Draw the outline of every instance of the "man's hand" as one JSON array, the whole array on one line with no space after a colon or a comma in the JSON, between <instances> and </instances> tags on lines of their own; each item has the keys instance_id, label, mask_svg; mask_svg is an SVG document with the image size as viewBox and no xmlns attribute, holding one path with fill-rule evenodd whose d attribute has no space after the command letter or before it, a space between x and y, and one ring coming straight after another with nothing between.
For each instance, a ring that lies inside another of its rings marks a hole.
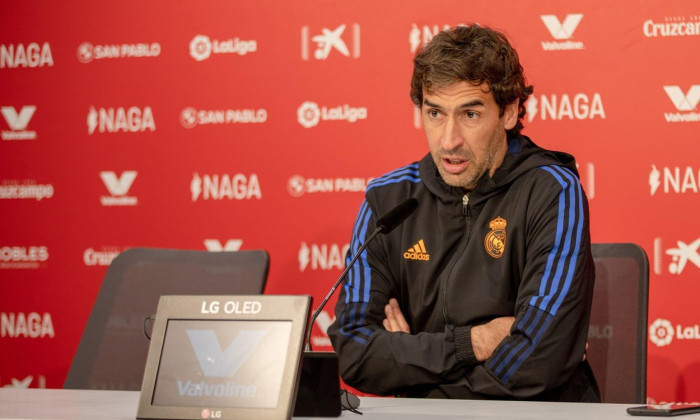
<instances>
[{"instance_id":1,"label":"man's hand","mask_svg":"<svg viewBox=\"0 0 700 420\"><path fill-rule=\"evenodd\" d=\"M399 332L410 333L410 328L403 315L396 299L392 297L384 309L386 318L383 321L383 325L386 330L390 332Z\"/></svg>"},{"instance_id":2,"label":"man's hand","mask_svg":"<svg viewBox=\"0 0 700 420\"><path fill-rule=\"evenodd\" d=\"M485 324L474 326L471 329L471 340L474 353L479 362L483 362L491 356L501 341L506 337L510 335L510 330L515 319L514 317L498 317Z\"/></svg>"}]
</instances>

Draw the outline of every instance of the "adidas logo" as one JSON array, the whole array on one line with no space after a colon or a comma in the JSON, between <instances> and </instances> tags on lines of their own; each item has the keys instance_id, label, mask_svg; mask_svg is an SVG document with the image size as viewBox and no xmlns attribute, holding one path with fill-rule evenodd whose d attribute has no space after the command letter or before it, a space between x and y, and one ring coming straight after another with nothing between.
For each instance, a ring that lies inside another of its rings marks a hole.
<instances>
[{"instance_id":1,"label":"adidas logo","mask_svg":"<svg viewBox=\"0 0 700 420\"><path fill-rule=\"evenodd\" d=\"M404 258L410 260L415 260L428 261L431 256L427 253L423 239L422 239L412 247L407 250L403 255Z\"/></svg>"}]
</instances>

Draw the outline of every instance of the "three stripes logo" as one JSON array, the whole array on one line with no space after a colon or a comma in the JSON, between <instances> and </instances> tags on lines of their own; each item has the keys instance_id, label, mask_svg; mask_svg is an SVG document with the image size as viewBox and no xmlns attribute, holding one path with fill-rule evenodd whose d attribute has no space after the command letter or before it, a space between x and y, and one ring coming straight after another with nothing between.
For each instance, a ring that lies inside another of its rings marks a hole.
<instances>
[{"instance_id":1,"label":"three stripes logo","mask_svg":"<svg viewBox=\"0 0 700 420\"><path fill-rule=\"evenodd\" d=\"M417 243L407 250L403 255L404 259L412 260L429 261L430 256L427 252L423 239L420 239Z\"/></svg>"}]
</instances>

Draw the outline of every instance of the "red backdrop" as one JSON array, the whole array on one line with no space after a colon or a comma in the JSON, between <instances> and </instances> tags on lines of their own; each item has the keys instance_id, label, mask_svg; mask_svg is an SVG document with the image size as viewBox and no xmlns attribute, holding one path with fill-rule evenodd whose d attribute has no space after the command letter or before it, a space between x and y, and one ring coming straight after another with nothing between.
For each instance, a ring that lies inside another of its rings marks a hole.
<instances>
[{"instance_id":1,"label":"red backdrop","mask_svg":"<svg viewBox=\"0 0 700 420\"><path fill-rule=\"evenodd\" d=\"M267 293L311 294L319 302L341 271L352 224L368 180L421 157L428 149L408 95L413 51L445 26L477 22L505 31L517 49L535 92L528 104L525 133L543 147L568 151L576 155L590 203L594 242L636 242L645 248L651 262L648 358L648 398L655 402L700 400L700 321L695 304L700 291L700 222L697 217L699 192L700 8L696 1L639 0L632 9L622 2L594 0L582 4L529 0L517 2L321 1L127 1L115 2L4 2L0 16L0 287L0 386L61 387L106 269L114 255L132 246L219 250L266 249L272 257ZM330 309L320 317L312 336L317 349L329 344L323 330L333 313Z\"/></svg>"}]
</instances>

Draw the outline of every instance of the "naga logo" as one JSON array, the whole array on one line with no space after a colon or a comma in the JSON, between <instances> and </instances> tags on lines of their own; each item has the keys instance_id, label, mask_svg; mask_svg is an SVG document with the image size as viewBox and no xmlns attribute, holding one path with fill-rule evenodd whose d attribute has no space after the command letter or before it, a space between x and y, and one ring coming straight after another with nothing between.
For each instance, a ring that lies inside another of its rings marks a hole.
<instances>
[{"instance_id":1,"label":"naga logo","mask_svg":"<svg viewBox=\"0 0 700 420\"><path fill-rule=\"evenodd\" d=\"M409 35L410 52L414 55L418 49L431 41L433 37L443 30L447 30L451 28L451 25L447 24L441 25L424 25L420 27L417 24L413 23ZM454 26L456 27L467 25L461 23Z\"/></svg>"},{"instance_id":2,"label":"naga logo","mask_svg":"<svg viewBox=\"0 0 700 420\"><path fill-rule=\"evenodd\" d=\"M542 49L546 51L561 50L580 50L585 48L583 42L570 40L583 17L583 14L568 14L562 23L556 15L540 15L541 19L551 35L556 41L541 41Z\"/></svg>"},{"instance_id":3,"label":"naga logo","mask_svg":"<svg viewBox=\"0 0 700 420\"><path fill-rule=\"evenodd\" d=\"M599 118L605 119L606 117L600 93L594 93L592 97L584 93L578 93L573 95L573 100L569 94L563 94L559 95L553 94L548 96L544 94L540 95L539 99L533 95L527 100L527 107L528 121L532 122L539 113L541 120L562 120L566 119L573 120L581 120Z\"/></svg>"},{"instance_id":4,"label":"naga logo","mask_svg":"<svg viewBox=\"0 0 700 420\"><path fill-rule=\"evenodd\" d=\"M311 128L317 125L321 121L346 121L353 123L359 120L363 120L367 118L367 108L363 107L352 107L346 104L330 108L325 106L320 107L316 102L306 101L297 109L297 117L299 124L306 128Z\"/></svg>"},{"instance_id":5,"label":"naga logo","mask_svg":"<svg viewBox=\"0 0 700 420\"><path fill-rule=\"evenodd\" d=\"M228 239L224 245L217 239L205 239L204 244L207 250L211 252L222 252L226 251L228 252L237 251L241 248L243 241L242 239Z\"/></svg>"},{"instance_id":6,"label":"naga logo","mask_svg":"<svg viewBox=\"0 0 700 420\"><path fill-rule=\"evenodd\" d=\"M198 173L194 173L190 186L192 202L196 202L200 197L204 200L221 200L225 199L234 200L248 200L252 198L262 199L260 186L257 175L253 173L249 175L239 174L230 175L226 174L220 175L217 174L213 175L205 174L200 177Z\"/></svg>"},{"instance_id":7,"label":"naga logo","mask_svg":"<svg viewBox=\"0 0 700 420\"><path fill-rule=\"evenodd\" d=\"M360 24L352 24L350 32L350 50L343 37L347 24L342 24L334 29L322 28L319 34L310 37L310 29L308 25L302 27L301 32L302 43L301 48L301 56L304 61L308 61L310 58L309 49L310 51L310 41L315 42L316 48L313 53L314 60L326 60L332 51L336 51L346 57L357 58L360 56Z\"/></svg>"},{"instance_id":8,"label":"naga logo","mask_svg":"<svg viewBox=\"0 0 700 420\"><path fill-rule=\"evenodd\" d=\"M306 178L300 175L294 175L288 180L287 189L290 195L294 197L300 197L306 193L310 194L319 193L333 193L356 192L364 192L368 184L373 178L360 178L356 177L350 178Z\"/></svg>"},{"instance_id":9,"label":"naga logo","mask_svg":"<svg viewBox=\"0 0 700 420\"><path fill-rule=\"evenodd\" d=\"M417 243L406 251L403 255L404 259L410 260L429 261L430 256L427 252L423 239L420 239Z\"/></svg>"},{"instance_id":10,"label":"naga logo","mask_svg":"<svg viewBox=\"0 0 700 420\"><path fill-rule=\"evenodd\" d=\"M101 202L103 206L134 206L138 204L138 200L137 197L127 195L137 175L137 171L129 170L123 172L118 178L115 172L111 171L104 171L100 172L100 177L105 185L110 195L101 197Z\"/></svg>"},{"instance_id":11,"label":"naga logo","mask_svg":"<svg viewBox=\"0 0 700 420\"><path fill-rule=\"evenodd\" d=\"M267 335L267 331L258 330L254 331L240 331L234 339L223 352L214 331L210 330L187 330L187 334L200 366L202 373L208 377L233 377L242 366L254 352L263 338Z\"/></svg>"},{"instance_id":12,"label":"naga logo","mask_svg":"<svg viewBox=\"0 0 700 420\"><path fill-rule=\"evenodd\" d=\"M242 40L237 37L232 39L224 40L211 40L208 36L199 34L195 36L190 42L189 47L191 57L197 61L202 61L208 59L213 54L232 54L245 55L250 52L257 52L257 41L253 40Z\"/></svg>"},{"instance_id":13,"label":"naga logo","mask_svg":"<svg viewBox=\"0 0 700 420\"><path fill-rule=\"evenodd\" d=\"M649 328L649 337L650 341L659 347L669 346L673 340L700 340L700 325L687 326L683 326L679 324L674 325L668 320L660 318L652 323Z\"/></svg>"},{"instance_id":14,"label":"naga logo","mask_svg":"<svg viewBox=\"0 0 700 420\"><path fill-rule=\"evenodd\" d=\"M685 17L666 17L663 22L656 22L651 19L644 21L643 26L643 32L646 37L673 37L696 36L700 36L700 16L692 16L690 22L687 22Z\"/></svg>"},{"instance_id":15,"label":"naga logo","mask_svg":"<svg viewBox=\"0 0 700 420\"><path fill-rule=\"evenodd\" d=\"M37 43L29 43L25 48L24 44L11 45L0 44L0 69L5 68L34 68L46 66L52 67L54 63L49 43L45 42L41 46Z\"/></svg>"},{"instance_id":16,"label":"naga logo","mask_svg":"<svg viewBox=\"0 0 700 420\"><path fill-rule=\"evenodd\" d=\"M654 239L654 261L653 266L655 274L659 275L663 274L663 256L667 255L671 257L671 261L668 265L668 273L675 275L680 275L686 269L688 262L692 263L696 268L700 269L700 238L696 239L689 243L683 241L677 240L675 248L663 249L662 239L658 237Z\"/></svg>"},{"instance_id":17,"label":"naga logo","mask_svg":"<svg viewBox=\"0 0 700 420\"><path fill-rule=\"evenodd\" d=\"M49 258L48 248L45 246L0 246L0 269L35 269L40 268L45 265Z\"/></svg>"},{"instance_id":18,"label":"naga logo","mask_svg":"<svg viewBox=\"0 0 700 420\"><path fill-rule=\"evenodd\" d=\"M80 62L84 63L88 63L94 60L117 58L130 58L153 57L159 56L161 52L161 46L158 42L149 44L145 43L127 44L101 45L94 45L89 42L84 42L77 48L77 57Z\"/></svg>"},{"instance_id":19,"label":"naga logo","mask_svg":"<svg viewBox=\"0 0 700 420\"><path fill-rule=\"evenodd\" d=\"M91 105L87 118L88 134L91 135L97 130L101 133L110 133L123 132L127 133L142 132L147 130L154 131L156 130L152 109L148 106L142 109L134 106L127 108L122 107L114 108L96 108Z\"/></svg>"},{"instance_id":20,"label":"naga logo","mask_svg":"<svg viewBox=\"0 0 700 420\"><path fill-rule=\"evenodd\" d=\"M180 115L180 122L183 127L190 129L198 125L229 124L254 123L264 123L267 119L267 111L264 109L246 109L206 110L197 110L191 107L184 108Z\"/></svg>"},{"instance_id":21,"label":"naga logo","mask_svg":"<svg viewBox=\"0 0 700 420\"><path fill-rule=\"evenodd\" d=\"M2 185L0 185L0 200L5 199L33 199L39 201L45 198L51 198L54 194L54 186L51 184L38 184L33 180L26 180L21 183L16 180L3 180Z\"/></svg>"},{"instance_id":22,"label":"naga logo","mask_svg":"<svg viewBox=\"0 0 700 420\"><path fill-rule=\"evenodd\" d=\"M677 194L696 193L700 192L700 169L695 169L689 166L684 168L676 167L663 167L663 172L653 165L649 175L650 195L654 196L663 183L663 192L666 194L673 193Z\"/></svg>"},{"instance_id":23,"label":"naga logo","mask_svg":"<svg viewBox=\"0 0 700 420\"><path fill-rule=\"evenodd\" d=\"M669 86L671 85L663 87L666 93L672 102L678 112L669 112L663 113L667 122L696 122L700 121L700 113L694 111L700 101L700 85L692 85L686 94L677 86Z\"/></svg>"},{"instance_id":24,"label":"naga logo","mask_svg":"<svg viewBox=\"0 0 700 420\"><path fill-rule=\"evenodd\" d=\"M344 269L344 263L343 258L349 248L349 244L342 245L336 244L312 244L309 246L304 242L302 242L298 253L299 271L303 272L310 266L310 270L321 270Z\"/></svg>"},{"instance_id":25,"label":"naga logo","mask_svg":"<svg viewBox=\"0 0 700 420\"><path fill-rule=\"evenodd\" d=\"M14 107L10 106L4 106L0 108L0 112L3 116L10 130L3 130L0 134L3 140L33 140L37 138L37 133L33 130L27 130L30 121L36 110L36 106L32 105L25 105L18 113Z\"/></svg>"},{"instance_id":26,"label":"naga logo","mask_svg":"<svg viewBox=\"0 0 700 420\"><path fill-rule=\"evenodd\" d=\"M5 338L42 338L46 337L55 338L55 332L52 320L51 314L47 312L40 314L36 312L31 312L27 314L23 313L8 313L2 312L0 315L0 337Z\"/></svg>"}]
</instances>

